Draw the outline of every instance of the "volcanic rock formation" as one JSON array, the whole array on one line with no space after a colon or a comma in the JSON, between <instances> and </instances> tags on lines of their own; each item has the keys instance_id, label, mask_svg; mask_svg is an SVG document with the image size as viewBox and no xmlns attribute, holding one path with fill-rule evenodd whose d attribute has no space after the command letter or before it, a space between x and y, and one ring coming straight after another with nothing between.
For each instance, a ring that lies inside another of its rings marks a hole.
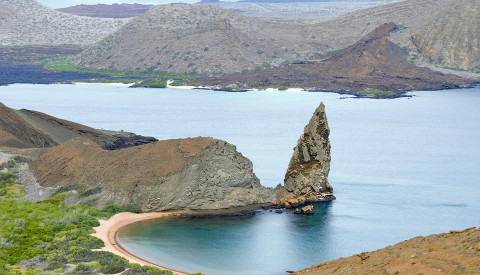
<instances>
[{"instance_id":1,"label":"volcanic rock formation","mask_svg":"<svg viewBox=\"0 0 480 275\"><path fill-rule=\"evenodd\" d=\"M274 190L262 187L252 170L252 162L236 151L236 147L223 141L207 138L197 138L160 141L144 145L111 151L104 150L93 140L81 137L75 138L52 149L35 160L31 166L40 184L44 187L62 187L67 190L71 189L78 190L80 194L89 194L83 200L100 207L112 202L121 205L132 205L144 212L177 209L220 209L258 204L269 204L275 199Z\"/></svg>"},{"instance_id":2,"label":"volcanic rock formation","mask_svg":"<svg viewBox=\"0 0 480 275\"><path fill-rule=\"evenodd\" d=\"M391 97L401 95L406 91L418 89L422 90L454 88L474 82L454 75L449 75L416 66L409 61L409 56L406 50L388 40L391 33L399 29L395 23L385 23L380 26L346 49L321 57L313 58L308 61L303 61L276 68L212 78L195 79L195 81L206 85L223 87L233 84L240 88L250 87L275 86L300 87L311 90L345 92L363 96L366 89L377 89L390 92L383 95Z\"/></svg>"},{"instance_id":3,"label":"volcanic rock formation","mask_svg":"<svg viewBox=\"0 0 480 275\"><path fill-rule=\"evenodd\" d=\"M284 183L285 188L288 193L284 194L284 198L291 197L292 194L303 201L315 201L323 199L322 194L330 193L334 190L328 182L328 176L330 168L331 155L330 154L329 129L324 105L322 102L314 113L308 125L304 128L304 132L298 141L291 159L285 176Z\"/></svg>"}]
</instances>

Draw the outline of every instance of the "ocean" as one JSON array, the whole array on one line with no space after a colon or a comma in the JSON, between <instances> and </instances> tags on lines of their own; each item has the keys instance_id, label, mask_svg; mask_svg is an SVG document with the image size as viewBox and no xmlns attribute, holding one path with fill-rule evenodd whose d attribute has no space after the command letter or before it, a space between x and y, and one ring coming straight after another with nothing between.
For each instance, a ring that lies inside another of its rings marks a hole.
<instances>
[{"instance_id":1,"label":"ocean","mask_svg":"<svg viewBox=\"0 0 480 275\"><path fill-rule=\"evenodd\" d=\"M163 139L203 136L211 136L235 144L242 154L252 160L255 172L263 185L273 187L282 182L294 146L317 106L324 101L331 131L332 161L329 179L338 200L315 205L315 216L296 216L291 213L277 214L262 210L252 217L209 218L195 219L190 218L139 223L124 228L119 234L119 242L129 251L145 259L174 269L211 274L283 274L325 261L381 248L416 236L462 229L480 225L480 122L480 88L438 91L421 91L409 93L410 97L380 100L353 98L332 93L316 93L285 91L234 93L203 90L160 89L132 89L122 86L86 84L82 85L44 85L20 84L0 87L0 101L9 107L31 109L100 129L123 130Z\"/></svg>"}]
</instances>

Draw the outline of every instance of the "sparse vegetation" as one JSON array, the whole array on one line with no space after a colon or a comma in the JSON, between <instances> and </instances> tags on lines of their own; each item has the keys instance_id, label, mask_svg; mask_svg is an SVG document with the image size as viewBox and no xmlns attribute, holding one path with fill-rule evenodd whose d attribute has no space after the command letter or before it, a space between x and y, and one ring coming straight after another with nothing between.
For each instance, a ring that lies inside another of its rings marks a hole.
<instances>
[{"instance_id":1,"label":"sparse vegetation","mask_svg":"<svg viewBox=\"0 0 480 275\"><path fill-rule=\"evenodd\" d=\"M361 94L372 97L391 97L395 95L395 92L376 89L367 88L361 92Z\"/></svg>"},{"instance_id":2,"label":"sparse vegetation","mask_svg":"<svg viewBox=\"0 0 480 275\"><path fill-rule=\"evenodd\" d=\"M25 194L21 185L16 183L14 173L8 172L0 172L0 209L2 209L0 216L0 274L61 274L67 272L67 265L74 269L71 274L113 274L122 272L129 268L128 260L109 252L91 250L103 247L103 241L90 235L93 231L93 227L99 225L98 218L108 218L117 213L127 210L135 210L133 206L119 207L111 203L101 210L84 205L66 205L63 201L73 193L66 192L55 195L51 198L37 203L20 198ZM151 267L142 267L135 264L126 274L154 274L171 275L171 271L166 271ZM13 189L23 191L14 196L9 196ZM93 188L86 191L93 192L98 188Z\"/></svg>"},{"instance_id":3,"label":"sparse vegetation","mask_svg":"<svg viewBox=\"0 0 480 275\"><path fill-rule=\"evenodd\" d=\"M142 87L151 88L166 88L167 86L167 82L163 80L153 79L147 79L136 83L130 86L132 88Z\"/></svg>"}]
</instances>

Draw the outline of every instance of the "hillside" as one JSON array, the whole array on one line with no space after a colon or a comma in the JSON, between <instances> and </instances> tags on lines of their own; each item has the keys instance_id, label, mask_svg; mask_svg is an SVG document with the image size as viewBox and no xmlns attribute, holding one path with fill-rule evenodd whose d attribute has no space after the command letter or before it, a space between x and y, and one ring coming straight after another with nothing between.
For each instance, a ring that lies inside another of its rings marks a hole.
<instances>
[{"instance_id":1,"label":"hillside","mask_svg":"<svg viewBox=\"0 0 480 275\"><path fill-rule=\"evenodd\" d=\"M353 0L333 1L309 1L305 0L297 1L290 1L239 1L235 2L217 1L201 1L200 4L206 4L213 5L234 11L243 15L255 17L260 19L275 20L292 20L301 21L310 24L323 21L358 10L370 8L393 2L398 2L401 0L375 0L357 1Z\"/></svg>"},{"instance_id":2,"label":"hillside","mask_svg":"<svg viewBox=\"0 0 480 275\"><path fill-rule=\"evenodd\" d=\"M20 148L44 148L56 146L72 138L82 136L94 139L98 143L105 149L113 150L152 142L157 140L156 139L137 135L125 132L110 132L98 130L76 123L56 118L52 116L39 112L24 109L18 110L11 109L0 103L0 146Z\"/></svg>"},{"instance_id":3,"label":"hillside","mask_svg":"<svg viewBox=\"0 0 480 275\"><path fill-rule=\"evenodd\" d=\"M54 10L46 7L33 0L0 0L1 11L0 12L0 46L27 45L62 45L66 44L77 45L90 45L100 40L104 37L116 31L127 22L125 19L110 19L81 17L63 13Z\"/></svg>"},{"instance_id":4,"label":"hillside","mask_svg":"<svg viewBox=\"0 0 480 275\"><path fill-rule=\"evenodd\" d=\"M266 21L244 16L212 5L158 5L145 14L134 19L119 31L96 44L81 55L77 62L78 65L96 69L113 68L118 70L163 71L181 73L226 74L263 68L274 67L287 62L306 59L348 47L382 24L389 22L395 23L400 27L388 37L393 42L404 48L414 49L411 39L412 34L420 30L432 20L440 16L443 10L456 1L450 0L407 0L353 12L325 22L310 23L291 21ZM465 26L465 31L475 31L473 27ZM445 36L444 40L451 39Z\"/></svg>"},{"instance_id":5,"label":"hillside","mask_svg":"<svg viewBox=\"0 0 480 275\"><path fill-rule=\"evenodd\" d=\"M81 16L97 17L106 18L128 18L138 16L146 12L154 6L150 5L144 5L134 3L136 4L116 4L108 5L104 4L90 5L85 5L85 4L69 7L58 9L57 10L61 12Z\"/></svg>"},{"instance_id":6,"label":"hillside","mask_svg":"<svg viewBox=\"0 0 480 275\"><path fill-rule=\"evenodd\" d=\"M194 81L210 86L245 88L268 87L276 86L299 87L312 90L320 90L351 93L364 96L364 89L377 89L391 92L383 95L379 94L380 97L401 95L408 90L421 89L419 90L450 88L467 85L469 81L453 75L446 75L416 66L408 61L409 56L406 51L387 39L388 35L398 28L393 22L381 26L370 33L352 46L324 57L264 70L213 78L201 78Z\"/></svg>"},{"instance_id":7,"label":"hillside","mask_svg":"<svg viewBox=\"0 0 480 275\"><path fill-rule=\"evenodd\" d=\"M372 252L366 252L349 257L323 263L294 273L298 275L345 274L459 274L480 274L480 229L473 228L462 231L452 231L448 233L432 235L425 237L418 237Z\"/></svg>"},{"instance_id":8,"label":"hillside","mask_svg":"<svg viewBox=\"0 0 480 275\"><path fill-rule=\"evenodd\" d=\"M156 6L143 15L134 19L119 31L96 44L81 55L78 64L85 67L98 69L105 68L114 68L118 70L162 71L182 73L230 73L245 70L252 70L256 67L266 62L275 64L304 55L323 46L321 41L312 37L308 32L302 32L303 27L294 24L265 22L254 18L242 16L231 11L208 5L183 5L170 4Z\"/></svg>"},{"instance_id":9,"label":"hillside","mask_svg":"<svg viewBox=\"0 0 480 275\"><path fill-rule=\"evenodd\" d=\"M424 61L437 63L443 66L466 70L475 70L480 72L480 40L479 36L480 24L480 0L465 0L463 1L455 1L444 8L439 16L432 19L423 27L413 32L413 40L416 48Z\"/></svg>"}]
</instances>

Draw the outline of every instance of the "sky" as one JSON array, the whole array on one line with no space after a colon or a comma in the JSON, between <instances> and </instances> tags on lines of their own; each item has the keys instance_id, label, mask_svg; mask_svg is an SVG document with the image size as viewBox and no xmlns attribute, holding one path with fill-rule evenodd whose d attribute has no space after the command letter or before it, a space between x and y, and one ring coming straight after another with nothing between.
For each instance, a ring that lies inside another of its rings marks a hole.
<instances>
[{"instance_id":1,"label":"sky","mask_svg":"<svg viewBox=\"0 0 480 275\"><path fill-rule=\"evenodd\" d=\"M96 4L100 3L102 4L125 3L151 4L163 4L175 2L176 3L180 2L185 3L196 3L201 0L36 0L39 2L48 7L53 8L59 8L77 5L82 4ZM234 0L229 0L232 1Z\"/></svg>"}]
</instances>

